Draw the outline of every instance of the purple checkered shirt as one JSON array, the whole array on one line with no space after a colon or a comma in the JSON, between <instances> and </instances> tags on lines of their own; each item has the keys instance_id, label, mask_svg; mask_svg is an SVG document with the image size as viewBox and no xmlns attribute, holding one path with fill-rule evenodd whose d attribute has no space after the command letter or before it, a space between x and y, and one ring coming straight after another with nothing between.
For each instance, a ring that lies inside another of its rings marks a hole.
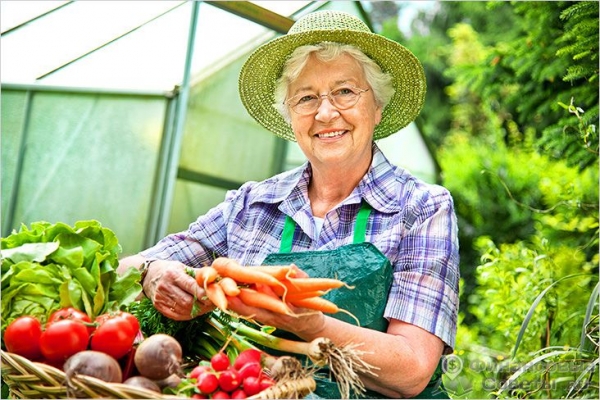
<instances>
[{"instance_id":1,"label":"purple checkered shirt","mask_svg":"<svg viewBox=\"0 0 600 400\"><path fill-rule=\"evenodd\" d=\"M392 165L374 143L372 167L348 197L326 215L320 236L316 238L316 230L307 193L312 168L308 163L260 182L247 182L238 189L227 193L225 201L213 208L189 225L188 230L167 236L154 246L142 252L145 257L177 260L194 267L210 265L215 258L223 256L235 259L243 265L260 265L269 253L278 253L286 215L291 216L299 228L295 233L292 251L329 250L352 243L355 219L363 199L369 203L373 209L369 218L366 233L366 241L373 243L391 262L394 268L394 277L384 316L413 324L432 333L446 342L448 352L454 347L458 307L459 261L458 250L457 226L452 197L442 186L428 184L416 178L403 169Z\"/></svg>"}]
</instances>

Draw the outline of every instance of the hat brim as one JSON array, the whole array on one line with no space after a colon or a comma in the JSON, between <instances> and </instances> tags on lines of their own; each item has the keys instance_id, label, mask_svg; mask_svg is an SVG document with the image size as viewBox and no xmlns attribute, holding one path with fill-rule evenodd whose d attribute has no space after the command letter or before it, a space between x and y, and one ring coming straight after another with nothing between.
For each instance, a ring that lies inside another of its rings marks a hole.
<instances>
[{"instance_id":1,"label":"hat brim","mask_svg":"<svg viewBox=\"0 0 600 400\"><path fill-rule=\"evenodd\" d=\"M426 90L426 81L423 67L413 53L398 43L374 33L343 30L315 30L313 31L285 35L272 40L261 46L252 53L242 68L239 79L239 90L241 99L249 114L268 130L285 139L295 141L295 137L290 125L286 122L273 105L275 103L274 94L276 82L281 75L284 63L293 51L299 46L324 42L335 42L354 45L377 63L383 70L392 76L395 93L383 111L381 121L374 130L374 140L386 137L406 126L416 118L423 106Z\"/></svg>"}]
</instances>

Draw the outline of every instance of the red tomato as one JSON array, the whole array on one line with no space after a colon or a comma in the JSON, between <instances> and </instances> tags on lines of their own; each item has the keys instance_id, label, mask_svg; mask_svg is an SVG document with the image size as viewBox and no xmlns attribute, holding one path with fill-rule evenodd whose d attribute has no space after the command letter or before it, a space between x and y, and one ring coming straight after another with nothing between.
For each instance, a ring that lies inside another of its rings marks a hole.
<instances>
[{"instance_id":1,"label":"red tomato","mask_svg":"<svg viewBox=\"0 0 600 400\"><path fill-rule=\"evenodd\" d=\"M139 323L135 316L128 313L120 312L116 313L104 314L97 317L95 322L99 323L94 333L91 338L91 349L103 352L117 359L124 357L132 348L139 329Z\"/></svg>"},{"instance_id":2,"label":"red tomato","mask_svg":"<svg viewBox=\"0 0 600 400\"><path fill-rule=\"evenodd\" d=\"M39 340L42 333L42 326L39 320L30 316L23 316L15 319L6 329L4 335L4 341L7 351L20 355L30 360L36 360L42 358L42 353L40 347Z\"/></svg>"},{"instance_id":3,"label":"red tomato","mask_svg":"<svg viewBox=\"0 0 600 400\"><path fill-rule=\"evenodd\" d=\"M52 313L47 323L52 323L60 320L67 319L79 320L85 323L87 327L88 331L90 335L94 332L95 326L91 322L91 318L84 312L72 307L66 307L58 310Z\"/></svg>"},{"instance_id":4,"label":"red tomato","mask_svg":"<svg viewBox=\"0 0 600 400\"><path fill-rule=\"evenodd\" d=\"M40 337L40 347L43 355L50 363L64 361L72 355L76 353L87 349L89 338L87 327L81 321L69 319L64 319L48 324L45 331L43 331Z\"/></svg>"}]
</instances>

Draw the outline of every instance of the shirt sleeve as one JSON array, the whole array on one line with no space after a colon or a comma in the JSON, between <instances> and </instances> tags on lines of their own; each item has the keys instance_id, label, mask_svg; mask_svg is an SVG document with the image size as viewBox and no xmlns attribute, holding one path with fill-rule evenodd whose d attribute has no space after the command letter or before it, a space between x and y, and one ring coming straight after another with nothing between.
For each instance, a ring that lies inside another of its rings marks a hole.
<instances>
[{"instance_id":1,"label":"shirt sleeve","mask_svg":"<svg viewBox=\"0 0 600 400\"><path fill-rule=\"evenodd\" d=\"M187 230L167 235L156 244L140 253L143 257L169 260L176 260L192 267L199 267L212 264L213 259L227 254L227 231L226 226L227 216L231 210L236 191L230 191L227 196L226 200L199 217L189 225Z\"/></svg>"},{"instance_id":2,"label":"shirt sleeve","mask_svg":"<svg viewBox=\"0 0 600 400\"><path fill-rule=\"evenodd\" d=\"M393 281L384 315L387 318L394 318L421 327L442 339L446 345L446 353L451 352L455 344L459 300L458 295L459 276L458 229L452 198L446 189L439 187L436 191L430 192L407 212L405 234L398 245L398 256L394 261Z\"/></svg>"}]
</instances>

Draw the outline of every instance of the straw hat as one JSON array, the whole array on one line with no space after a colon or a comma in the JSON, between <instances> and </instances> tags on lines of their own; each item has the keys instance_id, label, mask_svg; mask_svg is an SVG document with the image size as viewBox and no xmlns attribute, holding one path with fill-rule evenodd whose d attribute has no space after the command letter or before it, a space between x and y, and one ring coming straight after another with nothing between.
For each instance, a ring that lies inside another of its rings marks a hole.
<instances>
[{"instance_id":1,"label":"straw hat","mask_svg":"<svg viewBox=\"0 0 600 400\"><path fill-rule=\"evenodd\" d=\"M407 125L417 117L423 105L426 89L426 81L422 65L412 52L401 45L380 35L372 33L364 22L352 15L344 12L327 10L310 13L296 21L287 34L267 42L254 51L242 67L239 79L240 97L249 114L268 130L285 139L295 141L292 129L275 108L274 91L277 79L281 76L284 63L294 50L299 46L327 41L353 45L359 48L379 65L383 71L392 75L395 94L383 111L381 122L375 128L374 139L380 139L389 136Z\"/></svg>"}]
</instances>

